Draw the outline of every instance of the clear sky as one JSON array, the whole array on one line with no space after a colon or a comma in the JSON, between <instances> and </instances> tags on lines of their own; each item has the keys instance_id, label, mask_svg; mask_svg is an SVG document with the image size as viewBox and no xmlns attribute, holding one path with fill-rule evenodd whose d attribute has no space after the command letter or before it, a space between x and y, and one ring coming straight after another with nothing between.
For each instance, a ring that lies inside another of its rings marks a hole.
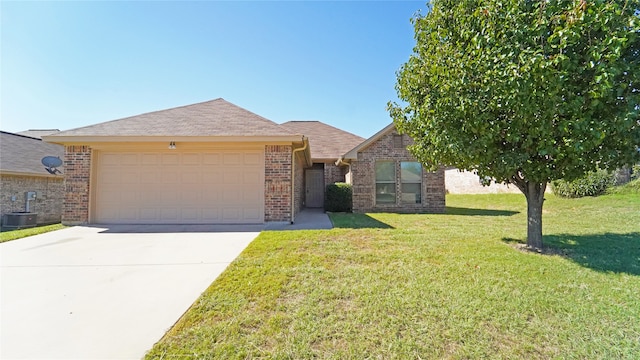
<instances>
[{"instance_id":1,"label":"clear sky","mask_svg":"<svg viewBox=\"0 0 640 360\"><path fill-rule=\"evenodd\" d=\"M211 1L189 2L106 1L32 2L1 1L0 56L0 130L15 132L29 129L58 128L64 130L148 112L220 98L224 99L278 123L293 120L319 120L367 138L391 122L385 107L388 101L397 99L394 87L398 68L408 59L414 44L411 17L420 9L424 14L426 6L424 1L351 2L217 2Z\"/></svg>"}]
</instances>

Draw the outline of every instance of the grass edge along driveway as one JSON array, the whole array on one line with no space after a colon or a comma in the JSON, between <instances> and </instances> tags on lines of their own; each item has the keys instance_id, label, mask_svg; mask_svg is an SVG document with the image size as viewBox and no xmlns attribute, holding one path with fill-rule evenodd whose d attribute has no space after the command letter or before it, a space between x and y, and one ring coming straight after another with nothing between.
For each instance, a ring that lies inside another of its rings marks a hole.
<instances>
[{"instance_id":1,"label":"grass edge along driveway","mask_svg":"<svg viewBox=\"0 0 640 360\"><path fill-rule=\"evenodd\" d=\"M640 195L609 196L567 200L548 195L543 216L545 239L552 254L540 254L519 250L526 235L526 204L522 195L448 195L448 215L337 214L332 218L338 228L328 231L263 232L218 278L183 317L148 354L147 358L308 358L345 359L380 358L389 359L420 358L546 358L640 359Z\"/></svg>"}]
</instances>

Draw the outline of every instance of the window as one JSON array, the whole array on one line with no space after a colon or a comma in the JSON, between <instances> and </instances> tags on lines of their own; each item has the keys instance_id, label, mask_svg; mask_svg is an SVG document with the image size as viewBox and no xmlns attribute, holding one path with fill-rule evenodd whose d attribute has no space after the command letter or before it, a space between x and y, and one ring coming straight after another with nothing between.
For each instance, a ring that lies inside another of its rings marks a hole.
<instances>
[{"instance_id":1,"label":"window","mask_svg":"<svg viewBox=\"0 0 640 360\"><path fill-rule=\"evenodd\" d=\"M395 162L391 161L377 161L375 164L376 197L376 204L396 204L396 175Z\"/></svg>"},{"instance_id":2,"label":"window","mask_svg":"<svg viewBox=\"0 0 640 360\"><path fill-rule=\"evenodd\" d=\"M418 162L401 162L401 183L402 203L409 204L417 204L421 203L422 170L422 165Z\"/></svg>"}]
</instances>

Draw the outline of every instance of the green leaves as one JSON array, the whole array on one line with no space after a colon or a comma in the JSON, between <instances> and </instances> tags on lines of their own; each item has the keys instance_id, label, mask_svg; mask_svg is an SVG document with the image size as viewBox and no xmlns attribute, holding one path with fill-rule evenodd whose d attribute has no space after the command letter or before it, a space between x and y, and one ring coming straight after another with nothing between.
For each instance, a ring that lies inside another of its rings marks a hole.
<instances>
[{"instance_id":1,"label":"green leaves","mask_svg":"<svg viewBox=\"0 0 640 360\"><path fill-rule=\"evenodd\" d=\"M411 135L417 142L412 151L423 163L450 165L480 173L500 181L508 181L518 175L529 181L541 183L560 178L575 178L597 167L611 169L640 160L636 147L640 146L639 104L640 96L640 22L635 9L640 9L640 1L569 1L466 0L460 1L435 0L430 3L431 10L426 16L414 18L416 46L410 60L399 69L396 88L399 96L408 105L388 104L389 111L398 129Z\"/></svg>"}]
</instances>

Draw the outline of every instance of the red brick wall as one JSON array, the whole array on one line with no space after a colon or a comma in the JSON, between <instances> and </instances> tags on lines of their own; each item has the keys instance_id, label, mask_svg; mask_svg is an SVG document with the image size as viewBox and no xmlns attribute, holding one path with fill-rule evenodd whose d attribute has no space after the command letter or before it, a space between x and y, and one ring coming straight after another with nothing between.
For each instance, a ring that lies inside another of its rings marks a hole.
<instances>
[{"instance_id":1,"label":"red brick wall","mask_svg":"<svg viewBox=\"0 0 640 360\"><path fill-rule=\"evenodd\" d=\"M291 174L292 146L288 145L265 145L265 208L264 221L291 221Z\"/></svg>"},{"instance_id":2,"label":"red brick wall","mask_svg":"<svg viewBox=\"0 0 640 360\"><path fill-rule=\"evenodd\" d=\"M346 168L345 166L339 167L335 165L335 162L324 163L324 179L325 185L332 184L338 182L345 182L345 172Z\"/></svg>"},{"instance_id":3,"label":"red brick wall","mask_svg":"<svg viewBox=\"0 0 640 360\"><path fill-rule=\"evenodd\" d=\"M400 181L400 161L416 161L405 147L413 142L407 135L403 135L404 148L394 148L394 136L398 133L394 130L383 136L358 154L357 160L352 161L351 166L353 190L353 212L391 212L414 213L425 212L442 213L445 209L445 192L444 169L440 169L436 172L423 171L421 204L405 204L401 202ZM375 205L375 162L379 160L395 161L396 169L396 192L397 198L395 204Z\"/></svg>"},{"instance_id":4,"label":"red brick wall","mask_svg":"<svg viewBox=\"0 0 640 360\"><path fill-rule=\"evenodd\" d=\"M91 148L88 146L66 146L64 160L65 178L64 183L65 193L62 214L62 223L68 225L87 224L89 220L90 175L91 161Z\"/></svg>"}]
</instances>

